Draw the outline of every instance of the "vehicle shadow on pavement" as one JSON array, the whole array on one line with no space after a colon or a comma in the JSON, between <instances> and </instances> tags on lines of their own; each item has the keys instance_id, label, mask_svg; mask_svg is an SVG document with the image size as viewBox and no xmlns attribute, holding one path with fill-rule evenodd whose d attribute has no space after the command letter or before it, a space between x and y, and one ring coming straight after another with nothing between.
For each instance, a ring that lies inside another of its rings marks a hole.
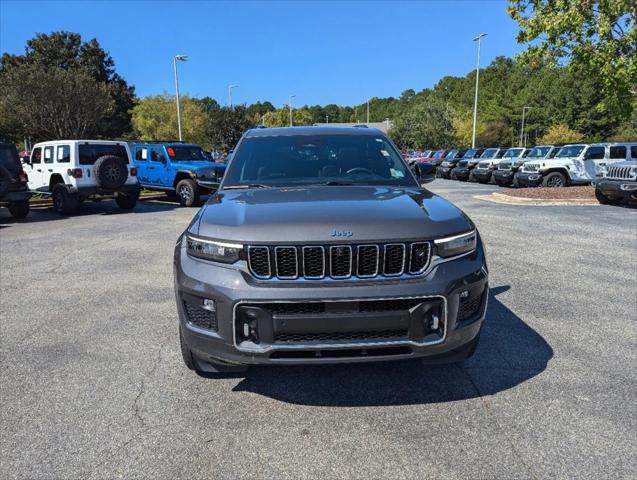
<instances>
[{"instance_id":1,"label":"vehicle shadow on pavement","mask_svg":"<svg viewBox=\"0 0 637 480\"><path fill-rule=\"evenodd\" d=\"M509 286L491 288L487 315L478 348L473 357L461 364L423 366L419 361L313 366L271 367L253 367L247 373L244 379L235 386L234 391L251 392L289 403L316 406L348 407L355 406L382 406L438 403L468 399L494 394L511 388L534 377L544 371L553 355L553 351L549 344L520 318L497 299L497 295L508 290Z\"/></svg>"},{"instance_id":2,"label":"vehicle shadow on pavement","mask_svg":"<svg viewBox=\"0 0 637 480\"><path fill-rule=\"evenodd\" d=\"M151 200L141 200L133 210L125 210L118 207L114 201L110 200L106 200L99 202L85 201L75 214L68 216L62 215L55 211L50 206L36 207L32 207L28 216L23 219L14 219L6 209L0 209L0 223L4 226L15 224L32 223L70 219L91 215L119 215L153 213L167 211L184 208L177 202L161 199L155 199ZM193 207L193 213L198 209Z\"/></svg>"}]
</instances>

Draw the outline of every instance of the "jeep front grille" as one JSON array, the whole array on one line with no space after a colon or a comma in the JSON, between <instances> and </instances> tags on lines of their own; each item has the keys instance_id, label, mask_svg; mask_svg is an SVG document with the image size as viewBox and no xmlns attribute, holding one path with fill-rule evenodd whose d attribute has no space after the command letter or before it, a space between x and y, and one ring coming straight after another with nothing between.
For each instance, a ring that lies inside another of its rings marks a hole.
<instances>
[{"instance_id":1,"label":"jeep front grille","mask_svg":"<svg viewBox=\"0 0 637 480\"><path fill-rule=\"evenodd\" d=\"M509 171L512 167L512 163L510 162L501 162L498 167L499 170Z\"/></svg>"},{"instance_id":2,"label":"jeep front grille","mask_svg":"<svg viewBox=\"0 0 637 480\"><path fill-rule=\"evenodd\" d=\"M633 167L627 166L629 167L610 166L608 168L608 172L606 176L607 178L616 179L631 179L635 177L631 177L630 172Z\"/></svg>"},{"instance_id":3,"label":"jeep front grille","mask_svg":"<svg viewBox=\"0 0 637 480\"><path fill-rule=\"evenodd\" d=\"M251 274L258 279L271 279L292 280L302 278L310 280L317 280L326 278L343 279L354 277L366 279L371 278L400 276L406 273L416 275L423 273L429 265L431 258L431 242L414 242L412 243L402 243L314 246L249 246L247 253L248 264Z\"/></svg>"},{"instance_id":4,"label":"jeep front grille","mask_svg":"<svg viewBox=\"0 0 637 480\"><path fill-rule=\"evenodd\" d=\"M458 162L458 166L463 168L467 167L468 163L468 161L466 160L462 160Z\"/></svg>"},{"instance_id":5,"label":"jeep front grille","mask_svg":"<svg viewBox=\"0 0 637 480\"><path fill-rule=\"evenodd\" d=\"M539 165L537 164L531 164L525 163L523 167L523 170L526 172L537 172L539 168Z\"/></svg>"},{"instance_id":6,"label":"jeep front grille","mask_svg":"<svg viewBox=\"0 0 637 480\"><path fill-rule=\"evenodd\" d=\"M478 169L487 169L490 167L491 163L490 161L482 161L484 162L479 162L477 166Z\"/></svg>"}]
</instances>

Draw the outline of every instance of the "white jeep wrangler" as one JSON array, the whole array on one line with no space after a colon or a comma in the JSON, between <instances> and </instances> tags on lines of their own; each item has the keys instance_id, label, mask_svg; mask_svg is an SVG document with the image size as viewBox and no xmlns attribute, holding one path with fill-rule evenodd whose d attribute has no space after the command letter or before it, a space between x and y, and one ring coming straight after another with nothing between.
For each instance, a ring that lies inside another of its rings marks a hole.
<instances>
[{"instance_id":1,"label":"white jeep wrangler","mask_svg":"<svg viewBox=\"0 0 637 480\"><path fill-rule=\"evenodd\" d=\"M623 161L630 159L630 147L635 143L606 143L602 144L572 144L563 146L553 159L527 161L516 174L515 178L520 186L531 187L535 186L554 187L563 187L569 185L587 185L602 177L608 164Z\"/></svg>"},{"instance_id":2,"label":"white jeep wrangler","mask_svg":"<svg viewBox=\"0 0 637 480\"><path fill-rule=\"evenodd\" d=\"M41 192L51 192L53 199L54 210L66 215L74 214L83 200L90 199L98 201L106 197L114 196L119 207L125 209L133 209L141 193L136 170L132 163L129 147L126 142L98 140L61 140L38 143L34 146L29 160L25 163L24 168L28 175L30 190Z\"/></svg>"}]
</instances>

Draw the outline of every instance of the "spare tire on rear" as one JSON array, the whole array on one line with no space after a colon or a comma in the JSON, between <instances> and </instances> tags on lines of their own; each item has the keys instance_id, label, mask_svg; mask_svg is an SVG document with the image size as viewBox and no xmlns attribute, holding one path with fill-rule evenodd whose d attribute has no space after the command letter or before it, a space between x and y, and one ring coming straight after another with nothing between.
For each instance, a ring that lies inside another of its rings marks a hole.
<instances>
[{"instance_id":1,"label":"spare tire on rear","mask_svg":"<svg viewBox=\"0 0 637 480\"><path fill-rule=\"evenodd\" d=\"M11 182L11 175L7 169L0 165L0 197L3 197L9 191Z\"/></svg>"},{"instance_id":2,"label":"spare tire on rear","mask_svg":"<svg viewBox=\"0 0 637 480\"><path fill-rule=\"evenodd\" d=\"M126 181L128 177L128 166L126 160L114 155L104 155L96 160L94 167L94 174L97 185L103 189L110 190L115 190L122 186Z\"/></svg>"}]
</instances>

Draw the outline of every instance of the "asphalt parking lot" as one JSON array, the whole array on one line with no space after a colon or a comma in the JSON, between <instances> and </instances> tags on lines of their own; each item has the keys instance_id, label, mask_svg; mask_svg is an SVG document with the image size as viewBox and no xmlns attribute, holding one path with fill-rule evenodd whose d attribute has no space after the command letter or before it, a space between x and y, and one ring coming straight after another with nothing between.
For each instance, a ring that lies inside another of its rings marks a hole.
<instances>
[{"instance_id":1,"label":"asphalt parking lot","mask_svg":"<svg viewBox=\"0 0 637 480\"><path fill-rule=\"evenodd\" d=\"M637 467L637 210L610 206L547 207L500 205L473 198L498 187L436 180L429 188L456 203L476 222L487 245L491 275L491 299L482 340L476 355L462 366L423 367L416 362L318 367L254 368L244 375L204 378L184 368L180 357L172 282L172 252L175 241L196 211L163 201L143 201L133 213L119 211L113 202L86 204L81 215L65 219L46 209L34 210L25 222L14 222L5 209L0 209L1 374L0 383L0 478L217 478L633 478Z\"/></svg>"}]
</instances>

